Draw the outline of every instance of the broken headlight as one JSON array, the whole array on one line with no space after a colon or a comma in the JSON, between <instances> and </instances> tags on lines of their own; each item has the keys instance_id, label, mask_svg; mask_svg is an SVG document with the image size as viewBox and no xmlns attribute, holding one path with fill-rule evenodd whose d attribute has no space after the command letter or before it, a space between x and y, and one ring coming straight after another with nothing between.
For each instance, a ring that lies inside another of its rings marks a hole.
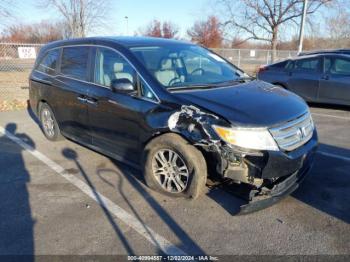
<instances>
[{"instance_id":1,"label":"broken headlight","mask_svg":"<svg viewBox=\"0 0 350 262\"><path fill-rule=\"evenodd\" d=\"M213 127L215 131L221 139L228 143L242 148L260 150L265 150L278 151L279 149L275 141L268 130L263 128L236 128L230 127L232 128L223 127L214 125Z\"/></svg>"}]
</instances>

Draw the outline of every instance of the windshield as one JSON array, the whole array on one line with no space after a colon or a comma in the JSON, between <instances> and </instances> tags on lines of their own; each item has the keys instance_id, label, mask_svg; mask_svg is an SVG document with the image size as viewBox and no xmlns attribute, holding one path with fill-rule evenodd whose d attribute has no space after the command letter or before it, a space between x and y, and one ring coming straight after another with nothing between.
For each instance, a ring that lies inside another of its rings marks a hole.
<instances>
[{"instance_id":1,"label":"windshield","mask_svg":"<svg viewBox=\"0 0 350 262\"><path fill-rule=\"evenodd\" d=\"M214 86L237 80L247 75L217 55L199 46L179 44L180 45L158 46L137 47L129 48L139 60L154 77L166 88L176 88L210 86Z\"/></svg>"}]
</instances>

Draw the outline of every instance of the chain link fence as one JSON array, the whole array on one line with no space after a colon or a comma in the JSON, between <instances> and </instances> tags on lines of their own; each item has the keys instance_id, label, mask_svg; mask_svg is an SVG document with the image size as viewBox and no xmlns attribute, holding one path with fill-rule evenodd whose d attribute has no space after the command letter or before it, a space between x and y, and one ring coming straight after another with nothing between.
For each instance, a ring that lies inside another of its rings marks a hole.
<instances>
[{"instance_id":1,"label":"chain link fence","mask_svg":"<svg viewBox=\"0 0 350 262\"><path fill-rule=\"evenodd\" d=\"M31 44L9 43L0 43L0 111L8 110L9 108L25 106L25 104L28 98L28 80L29 74L34 64L36 56L41 48L42 44ZM259 67L264 64L269 64L271 61L271 50L235 49L213 49L213 51L223 56L242 69L252 75L254 75ZM297 55L297 51L277 51L277 60L285 59Z\"/></svg>"},{"instance_id":2,"label":"chain link fence","mask_svg":"<svg viewBox=\"0 0 350 262\"><path fill-rule=\"evenodd\" d=\"M270 64L272 61L272 50L266 50L258 49L260 50L248 49L213 49L213 51L219 54L229 60L234 64L248 73L252 75L255 75L258 69L261 65ZM298 51L282 50L277 50L276 55L275 61L283 60L297 55Z\"/></svg>"},{"instance_id":3,"label":"chain link fence","mask_svg":"<svg viewBox=\"0 0 350 262\"><path fill-rule=\"evenodd\" d=\"M29 74L34 64L36 56L42 45L40 44L30 44L8 43L0 43L0 111L2 111L25 106L28 96L28 80Z\"/></svg>"}]
</instances>

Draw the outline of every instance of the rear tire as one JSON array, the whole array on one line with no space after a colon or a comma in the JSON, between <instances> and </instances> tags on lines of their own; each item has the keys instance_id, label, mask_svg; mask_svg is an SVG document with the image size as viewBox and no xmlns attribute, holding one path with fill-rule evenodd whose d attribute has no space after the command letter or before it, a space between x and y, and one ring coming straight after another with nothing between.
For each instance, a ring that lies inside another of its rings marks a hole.
<instances>
[{"instance_id":1,"label":"rear tire","mask_svg":"<svg viewBox=\"0 0 350 262\"><path fill-rule=\"evenodd\" d=\"M39 106L39 117L41 125L41 128L46 138L51 141L58 141L63 139L63 136L62 136L57 122L53 112L51 108L48 104L42 102Z\"/></svg>"},{"instance_id":2,"label":"rear tire","mask_svg":"<svg viewBox=\"0 0 350 262\"><path fill-rule=\"evenodd\" d=\"M206 184L207 174L207 167L206 162L201 152L187 141L177 134L169 133L160 136L154 139L146 145L143 156L143 165L145 181L148 186L156 191L172 197L198 198L201 195Z\"/></svg>"}]
</instances>

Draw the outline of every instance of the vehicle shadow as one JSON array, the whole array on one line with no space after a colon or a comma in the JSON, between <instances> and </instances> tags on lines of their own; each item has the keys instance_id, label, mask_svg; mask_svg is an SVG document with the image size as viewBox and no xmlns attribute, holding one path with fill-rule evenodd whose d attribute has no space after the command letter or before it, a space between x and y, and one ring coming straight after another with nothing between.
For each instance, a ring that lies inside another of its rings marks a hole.
<instances>
[{"instance_id":1,"label":"vehicle shadow","mask_svg":"<svg viewBox=\"0 0 350 262\"><path fill-rule=\"evenodd\" d=\"M35 222L32 217L31 207L29 200L29 194L27 185L30 183L30 175L26 167L23 157L23 153L24 149L9 139L5 134L0 137L0 146L1 150L0 159L0 234L0 255L20 255L26 261L34 261L34 234L33 230ZM27 135L23 133L17 133L17 125L14 123L8 123L5 128L6 134L15 136L23 141L34 149L35 145L32 139Z\"/></svg>"},{"instance_id":2,"label":"vehicle shadow","mask_svg":"<svg viewBox=\"0 0 350 262\"><path fill-rule=\"evenodd\" d=\"M311 102L306 103L312 108L328 109L335 110L339 110L350 111L350 106L342 105L329 104L321 103Z\"/></svg>"},{"instance_id":3,"label":"vehicle shadow","mask_svg":"<svg viewBox=\"0 0 350 262\"><path fill-rule=\"evenodd\" d=\"M234 215L238 215L241 210L240 207L243 205L247 204L249 202L241 195L247 195L242 192L242 188L240 188L240 185L235 186L230 184L222 184L220 185L211 187L207 195L209 197L213 200L224 209L231 215L234 216Z\"/></svg>"},{"instance_id":4,"label":"vehicle shadow","mask_svg":"<svg viewBox=\"0 0 350 262\"><path fill-rule=\"evenodd\" d=\"M313 167L299 187L291 196L296 199L310 206L350 224L350 171L350 162L341 159L335 158L317 153ZM232 215L239 214L239 206L247 202L240 198L235 194L229 194L232 190L231 185L224 186L209 192L208 196L215 200L220 205L228 211ZM319 145L323 152L328 152L337 154L341 156L350 157L350 150L348 149L322 144ZM279 203L283 205L283 197ZM229 192L226 194L222 191Z\"/></svg>"},{"instance_id":5,"label":"vehicle shadow","mask_svg":"<svg viewBox=\"0 0 350 262\"><path fill-rule=\"evenodd\" d=\"M117 172L116 170L112 169L107 169L103 168L96 171L100 178L106 183L112 186L110 183L103 178L103 173L110 173L115 174L118 178L119 183L116 188L119 192L132 211L133 214L140 222L144 224L141 216L128 199L127 193L125 193L123 185L125 180L142 196L147 203L150 208L160 217L171 231L181 240L181 244L177 246L179 248L191 254L196 254L201 255L205 253L202 249L175 220L160 204L143 186L144 182L143 176L141 171L126 165L120 162L115 160L111 160L113 163L121 172Z\"/></svg>"},{"instance_id":6,"label":"vehicle shadow","mask_svg":"<svg viewBox=\"0 0 350 262\"><path fill-rule=\"evenodd\" d=\"M130 201L128 195L124 190L124 183L127 181L141 195L142 195L149 205L159 216L178 238L181 240L182 244L177 247L186 250L190 248L191 253L200 254L204 254L204 251L195 243L175 220L171 216L144 188L140 183L141 179L143 183L141 172L131 167L111 159L112 162L120 172L114 169L98 168L96 169L96 173L103 182L115 188L119 192L123 199L130 209L133 215L144 227L145 231L151 239L153 243L158 244L157 241L148 228L137 210ZM64 157L74 162L80 172L82 177L93 193L98 203L101 207L108 221L112 226L116 234L121 240L128 254L133 255L134 251L131 245L121 230L115 222L112 215L104 204L104 203L91 180L80 163L76 151L69 148L66 148L61 151ZM104 174L115 175L119 181L117 187L104 178ZM164 255L167 250L164 252L164 246L157 245L157 254Z\"/></svg>"},{"instance_id":7,"label":"vehicle shadow","mask_svg":"<svg viewBox=\"0 0 350 262\"><path fill-rule=\"evenodd\" d=\"M347 223L350 223L350 171L350 162L342 159L320 154L317 154L313 168L300 186L299 189L292 194L293 197L317 209L341 220ZM322 148L322 152L336 153L341 156L350 157L350 150L329 145L320 144L320 148Z\"/></svg>"},{"instance_id":8,"label":"vehicle shadow","mask_svg":"<svg viewBox=\"0 0 350 262\"><path fill-rule=\"evenodd\" d=\"M310 206L348 223L350 222L350 191L347 189L350 188L350 163L341 159L329 157L318 153L315 159L315 164L301 185L292 195L292 197ZM111 160L116 168L96 167L96 173L102 181L117 190L131 211L133 216L143 225L145 224L143 217L130 201L129 192L125 192L125 182L127 182L144 198L148 205L164 222L173 233L182 241L178 247L192 254L203 254L204 252L201 248L175 220L169 212L165 210L159 202L147 191L142 183L144 183L142 172L115 160ZM62 151L65 157L74 161L81 173L85 181L94 193L96 198L104 212L108 220L113 227L118 237L122 239L128 253L133 255L133 249L130 244L114 221L112 215L104 206L94 185L89 178L79 162L77 154L74 150L67 148ZM216 202L231 215L237 214L241 205L247 202L230 193L231 189L223 187L213 187L207 195ZM321 143L320 147L330 152L341 152L341 154L350 155L350 150L322 144ZM116 186L104 177L118 176L118 183ZM145 225L145 230L155 244L157 242ZM163 254L160 247L158 247L159 254Z\"/></svg>"},{"instance_id":9,"label":"vehicle shadow","mask_svg":"<svg viewBox=\"0 0 350 262\"><path fill-rule=\"evenodd\" d=\"M93 193L96 200L114 231L121 241L125 249L129 255L135 255L133 248L129 242L126 238L119 226L115 223L113 216L109 211L101 197L97 191L94 185L90 179L81 165L78 159L78 155L75 150L68 148L64 148L62 151L62 155L66 158L74 162L80 172L81 175L86 183L90 188Z\"/></svg>"}]
</instances>

